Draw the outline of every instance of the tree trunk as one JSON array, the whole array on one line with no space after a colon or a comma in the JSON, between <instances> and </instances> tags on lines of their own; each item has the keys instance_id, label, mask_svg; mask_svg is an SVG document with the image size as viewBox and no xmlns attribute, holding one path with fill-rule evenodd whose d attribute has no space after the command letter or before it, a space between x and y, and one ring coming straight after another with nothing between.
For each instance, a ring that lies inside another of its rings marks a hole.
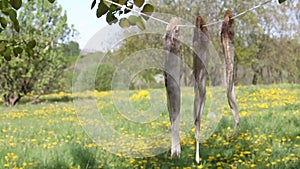
<instances>
[{"instance_id":1,"label":"tree trunk","mask_svg":"<svg viewBox=\"0 0 300 169\"><path fill-rule=\"evenodd\" d=\"M21 97L21 95L19 94L10 93L8 94L4 94L3 97L3 101L4 105L10 106L14 106L15 105L20 101Z\"/></svg>"},{"instance_id":2,"label":"tree trunk","mask_svg":"<svg viewBox=\"0 0 300 169\"><path fill-rule=\"evenodd\" d=\"M254 72L252 83L254 85L256 85L258 81L258 72Z\"/></svg>"}]
</instances>

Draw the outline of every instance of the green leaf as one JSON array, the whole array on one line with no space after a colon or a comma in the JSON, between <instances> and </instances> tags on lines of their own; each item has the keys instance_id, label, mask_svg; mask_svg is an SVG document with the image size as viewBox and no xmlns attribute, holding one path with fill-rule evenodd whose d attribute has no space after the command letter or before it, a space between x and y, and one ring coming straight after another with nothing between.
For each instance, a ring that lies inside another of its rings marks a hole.
<instances>
[{"instance_id":1,"label":"green leaf","mask_svg":"<svg viewBox=\"0 0 300 169\"><path fill-rule=\"evenodd\" d=\"M17 10L22 6L22 0L10 0L10 3L13 8Z\"/></svg>"},{"instance_id":2,"label":"green leaf","mask_svg":"<svg viewBox=\"0 0 300 169\"><path fill-rule=\"evenodd\" d=\"M3 8L1 11L2 13L8 16L10 11L10 8Z\"/></svg>"},{"instance_id":3,"label":"green leaf","mask_svg":"<svg viewBox=\"0 0 300 169\"><path fill-rule=\"evenodd\" d=\"M11 49L10 48L6 48L6 49L3 54L5 59L8 61L12 60L11 59Z\"/></svg>"},{"instance_id":4,"label":"green leaf","mask_svg":"<svg viewBox=\"0 0 300 169\"><path fill-rule=\"evenodd\" d=\"M33 57L34 56L34 52L33 49L27 48L26 51L28 55Z\"/></svg>"},{"instance_id":5,"label":"green leaf","mask_svg":"<svg viewBox=\"0 0 300 169\"><path fill-rule=\"evenodd\" d=\"M98 8L96 14L99 19L102 15L103 15L107 13L109 11L109 7L102 1L101 1L98 6Z\"/></svg>"},{"instance_id":6,"label":"green leaf","mask_svg":"<svg viewBox=\"0 0 300 169\"><path fill-rule=\"evenodd\" d=\"M128 0L119 0L119 4L124 5L127 1Z\"/></svg>"},{"instance_id":7,"label":"green leaf","mask_svg":"<svg viewBox=\"0 0 300 169\"><path fill-rule=\"evenodd\" d=\"M10 9L9 13L9 17L10 19L13 23L13 27L15 30L15 31L19 32L20 31L20 27L19 22L17 19L17 13L14 9Z\"/></svg>"},{"instance_id":8,"label":"green leaf","mask_svg":"<svg viewBox=\"0 0 300 169\"><path fill-rule=\"evenodd\" d=\"M5 42L1 42L0 45L0 50L1 54L6 48L6 44L7 45Z\"/></svg>"},{"instance_id":9,"label":"green leaf","mask_svg":"<svg viewBox=\"0 0 300 169\"><path fill-rule=\"evenodd\" d=\"M20 32L20 26L18 20L14 20L13 23L13 28L16 30L14 31Z\"/></svg>"},{"instance_id":10,"label":"green leaf","mask_svg":"<svg viewBox=\"0 0 300 169\"><path fill-rule=\"evenodd\" d=\"M114 12L122 8L116 5L112 4L113 5L110 5L109 11Z\"/></svg>"},{"instance_id":11,"label":"green leaf","mask_svg":"<svg viewBox=\"0 0 300 169\"><path fill-rule=\"evenodd\" d=\"M0 1L1 3L2 1L2 7L5 8L9 8L8 0L4 0Z\"/></svg>"},{"instance_id":12,"label":"green leaf","mask_svg":"<svg viewBox=\"0 0 300 169\"><path fill-rule=\"evenodd\" d=\"M4 55L5 60L10 61L11 61L11 56L9 55Z\"/></svg>"},{"instance_id":13,"label":"green leaf","mask_svg":"<svg viewBox=\"0 0 300 169\"><path fill-rule=\"evenodd\" d=\"M140 8L143 4L144 4L145 0L134 0L134 4L138 7Z\"/></svg>"},{"instance_id":14,"label":"green leaf","mask_svg":"<svg viewBox=\"0 0 300 169\"><path fill-rule=\"evenodd\" d=\"M47 0L51 3L54 3L56 1L54 0Z\"/></svg>"},{"instance_id":15,"label":"green leaf","mask_svg":"<svg viewBox=\"0 0 300 169\"><path fill-rule=\"evenodd\" d=\"M95 0L92 2L91 9L93 9L94 8L96 4L96 0Z\"/></svg>"},{"instance_id":16,"label":"green leaf","mask_svg":"<svg viewBox=\"0 0 300 169\"><path fill-rule=\"evenodd\" d=\"M132 15L128 17L128 22L129 20L130 25L136 25L136 24L138 21L138 17L134 15Z\"/></svg>"},{"instance_id":17,"label":"green leaf","mask_svg":"<svg viewBox=\"0 0 300 169\"><path fill-rule=\"evenodd\" d=\"M37 44L35 40L32 40L28 42L27 45L28 48L33 49L36 45Z\"/></svg>"},{"instance_id":18,"label":"green leaf","mask_svg":"<svg viewBox=\"0 0 300 169\"><path fill-rule=\"evenodd\" d=\"M114 24L112 23L117 23L118 21L118 19L116 18L112 12L108 12L107 17L106 15L106 20L109 25Z\"/></svg>"},{"instance_id":19,"label":"green leaf","mask_svg":"<svg viewBox=\"0 0 300 169\"><path fill-rule=\"evenodd\" d=\"M13 53L14 53L16 57L22 53L23 51L24 50L20 47L16 47L13 49Z\"/></svg>"},{"instance_id":20,"label":"green leaf","mask_svg":"<svg viewBox=\"0 0 300 169\"><path fill-rule=\"evenodd\" d=\"M137 27L142 30L145 30L145 26L143 21L141 17L139 17L136 23Z\"/></svg>"},{"instance_id":21,"label":"green leaf","mask_svg":"<svg viewBox=\"0 0 300 169\"><path fill-rule=\"evenodd\" d=\"M154 7L150 4L145 4L141 12L150 16L151 16L154 11ZM142 17L146 20L150 19L148 18L150 17L144 16Z\"/></svg>"},{"instance_id":22,"label":"green leaf","mask_svg":"<svg viewBox=\"0 0 300 169\"><path fill-rule=\"evenodd\" d=\"M130 27L130 25L131 25L128 19L127 18L123 18L121 19L120 20L119 25L121 26L119 27L126 28Z\"/></svg>"},{"instance_id":23,"label":"green leaf","mask_svg":"<svg viewBox=\"0 0 300 169\"><path fill-rule=\"evenodd\" d=\"M11 20L11 21L15 22L17 19L17 13L14 9L10 9L9 13L9 17Z\"/></svg>"},{"instance_id":24,"label":"green leaf","mask_svg":"<svg viewBox=\"0 0 300 169\"><path fill-rule=\"evenodd\" d=\"M3 28L7 28L6 27L8 23L6 19L7 18L1 17L0 18L1 25Z\"/></svg>"},{"instance_id":25,"label":"green leaf","mask_svg":"<svg viewBox=\"0 0 300 169\"><path fill-rule=\"evenodd\" d=\"M279 2L280 4L286 1L287 0L279 0Z\"/></svg>"}]
</instances>

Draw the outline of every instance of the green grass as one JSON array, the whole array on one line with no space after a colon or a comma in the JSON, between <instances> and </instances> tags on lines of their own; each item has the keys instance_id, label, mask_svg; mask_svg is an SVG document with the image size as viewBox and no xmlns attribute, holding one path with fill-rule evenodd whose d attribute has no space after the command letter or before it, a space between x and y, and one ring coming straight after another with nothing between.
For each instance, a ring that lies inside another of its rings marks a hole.
<instances>
[{"instance_id":1,"label":"green grass","mask_svg":"<svg viewBox=\"0 0 300 169\"><path fill-rule=\"evenodd\" d=\"M113 92L87 92L74 96L64 93L60 93L44 96L40 99L45 102L36 105L28 104L21 104L14 107L6 107L0 106L0 168L134 168L217 168L297 168L300 164L300 85L285 85L257 86L247 86L235 87L241 116L240 128L237 134L231 138L227 136L232 133L234 123L230 110L227 106L223 88L209 88L205 112L203 116L201 136L202 140L200 147L201 165L194 163L195 143L193 131L193 90L189 88L182 88L181 123L181 136L182 152L180 158L170 159L170 139L169 135L170 129L169 119L165 103L164 89L141 91L117 92L113 96ZM212 119L207 116L207 112L214 112L217 117ZM114 96L114 101L110 97ZM141 157L134 158L128 156Z\"/></svg>"}]
</instances>

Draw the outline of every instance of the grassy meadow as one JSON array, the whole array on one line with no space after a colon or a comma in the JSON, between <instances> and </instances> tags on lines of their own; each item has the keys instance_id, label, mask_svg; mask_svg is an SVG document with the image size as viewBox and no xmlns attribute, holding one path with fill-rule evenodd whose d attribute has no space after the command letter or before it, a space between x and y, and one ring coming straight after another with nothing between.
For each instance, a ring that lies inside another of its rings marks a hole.
<instances>
[{"instance_id":1,"label":"grassy meadow","mask_svg":"<svg viewBox=\"0 0 300 169\"><path fill-rule=\"evenodd\" d=\"M193 123L193 88L182 88L181 123L181 138L182 152L180 158L171 158L169 149L170 143L170 126L164 93L164 89L132 91L126 92L122 91L116 92L109 91L105 92L92 91L72 94L63 92L46 95L41 97L42 102L38 104L22 103L14 107L8 107L0 106L0 168L28 169L35 168L158 168L248 168L297 169L300 165L300 86L291 84L282 84L266 86L236 86L236 92L241 118L238 133L232 137L227 136L233 132L234 121L224 95L225 89L208 87L206 107L202 125L200 150L201 164L196 164L194 160L195 146ZM209 112L213 112L213 116L209 116Z\"/></svg>"}]
</instances>

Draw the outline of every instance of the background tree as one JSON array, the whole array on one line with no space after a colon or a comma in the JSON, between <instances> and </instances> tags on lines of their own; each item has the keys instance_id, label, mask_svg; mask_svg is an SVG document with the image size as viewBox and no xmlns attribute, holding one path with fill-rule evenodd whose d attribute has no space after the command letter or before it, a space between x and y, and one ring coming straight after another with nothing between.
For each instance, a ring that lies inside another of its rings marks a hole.
<instances>
[{"instance_id":1,"label":"background tree","mask_svg":"<svg viewBox=\"0 0 300 169\"><path fill-rule=\"evenodd\" d=\"M299 21L300 1L287 1L280 6L274 1L243 16L235 20L235 28L236 32L235 41L235 66L236 70L235 79L235 83L244 84L255 84L262 83L266 84L275 83L299 81L299 66L296 65L299 63L299 38L300 30L299 26L300 20ZM201 1L189 0L158 0L156 1L149 1L155 8L155 12L168 13L178 16L193 23L196 15L200 15L204 17L207 22L213 22L222 18L226 9L231 9L237 14L265 1L257 0L252 1L232 0L220 1L222 0L205 0ZM140 48L136 42L147 41L147 45L155 48L160 47L154 44L161 44L161 39L157 38L155 43L150 43L149 37L141 36L133 40L127 40L119 50L122 51L117 55L120 59L130 55L130 53L146 47ZM220 44L220 25L208 26L212 43L216 49L219 56L222 56ZM191 54L188 48L182 47L182 57L188 65L191 65ZM189 71L182 75L182 84L188 85ZM122 1L123 4L137 5L138 1ZM104 3L108 8L108 12L114 6L102 0L99 3ZM219 84L218 79L211 78L212 84ZM118 10L114 8L116 17L119 15ZM99 4L97 12L100 11L99 7L104 6ZM219 65L209 65L216 68ZM143 5L139 5L141 10L143 9ZM107 17L105 13L100 16ZM120 19L119 25L123 26ZM285 1L278 1L281 3Z\"/></svg>"},{"instance_id":2,"label":"background tree","mask_svg":"<svg viewBox=\"0 0 300 169\"><path fill-rule=\"evenodd\" d=\"M4 31L2 30L13 30L17 32L20 32L20 25L18 17L18 11L24 6L24 2L29 2L30 0L5 0L1 0L0 3L0 33ZM19 49L26 49L28 46L27 47L26 42L20 42L16 43L16 41L6 39L4 42L2 39L2 48L3 48L7 46L18 46ZM8 52L4 50L0 50L0 54L5 57L6 60L10 60L10 57L9 52ZM48 0L48 2L53 3L54 3L55 0Z\"/></svg>"},{"instance_id":3,"label":"background tree","mask_svg":"<svg viewBox=\"0 0 300 169\"><path fill-rule=\"evenodd\" d=\"M80 50L78 42L72 41L71 41L66 44L61 44L61 47L63 52L65 56L79 56L80 52Z\"/></svg>"},{"instance_id":4,"label":"background tree","mask_svg":"<svg viewBox=\"0 0 300 169\"><path fill-rule=\"evenodd\" d=\"M60 77L65 66L64 57L61 48L59 48L60 44L66 43L66 39L73 32L67 24L67 17L65 13L62 13L62 7L55 3L51 4L43 0L38 0L34 1L30 1L23 4L23 8L19 10L19 18L21 30L17 34L16 30L10 29L3 31L0 36L1 38L6 40L2 42L2 49L5 53L4 57L0 57L0 93L3 97L3 102L8 105L14 105L24 96L30 93L37 95L50 92L58 85L59 85ZM16 44L10 46L6 41L14 42Z\"/></svg>"}]
</instances>

